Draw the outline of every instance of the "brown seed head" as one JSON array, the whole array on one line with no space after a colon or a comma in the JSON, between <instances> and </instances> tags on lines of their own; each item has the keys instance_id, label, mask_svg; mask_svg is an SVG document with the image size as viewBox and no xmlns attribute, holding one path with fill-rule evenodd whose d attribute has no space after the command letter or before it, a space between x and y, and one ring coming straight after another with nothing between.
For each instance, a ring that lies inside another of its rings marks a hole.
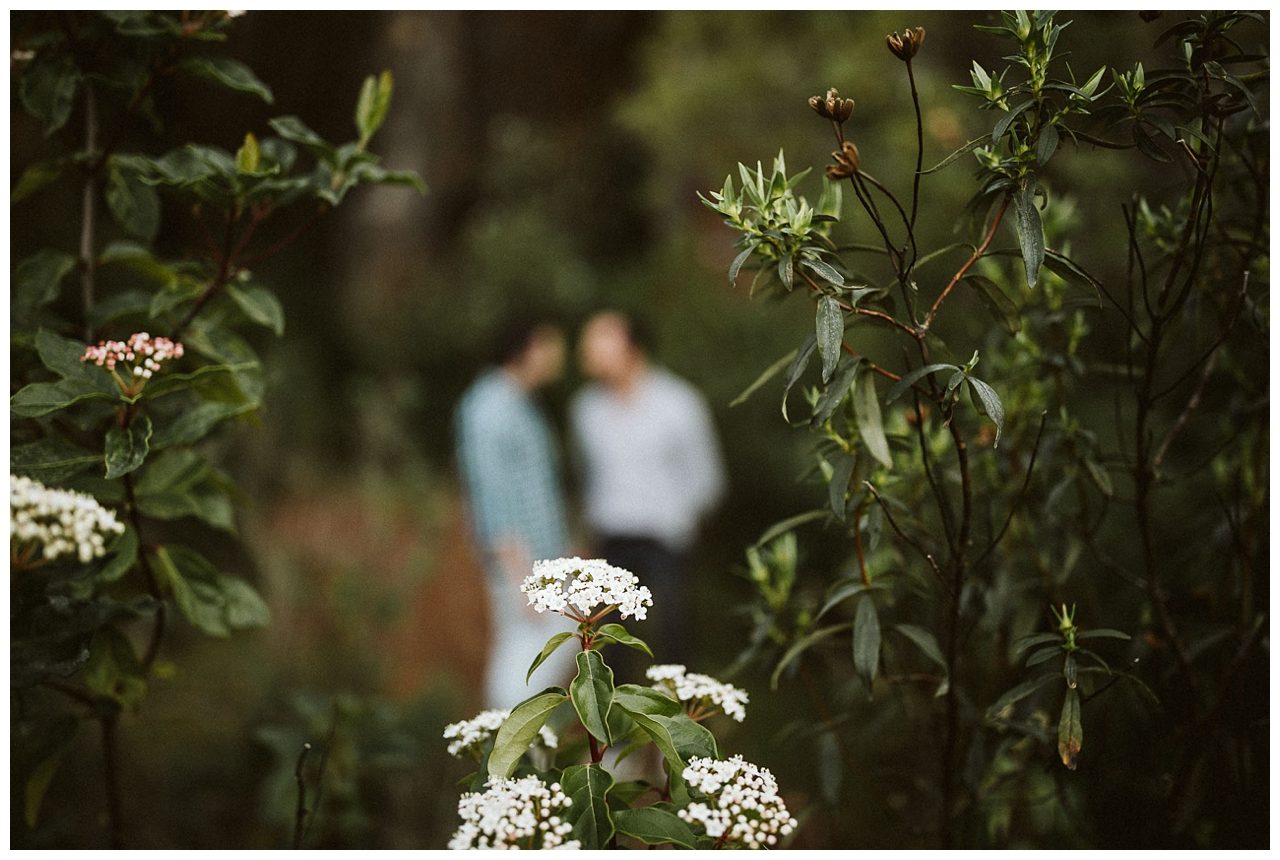
<instances>
[{"instance_id":1,"label":"brown seed head","mask_svg":"<svg viewBox=\"0 0 1280 860\"><path fill-rule=\"evenodd\" d=\"M832 157L835 163L827 166L826 171L827 178L840 179L851 177L858 172L860 164L860 156L857 148L851 141L845 141L840 149L833 152Z\"/></svg>"},{"instance_id":2,"label":"brown seed head","mask_svg":"<svg viewBox=\"0 0 1280 860\"><path fill-rule=\"evenodd\" d=\"M824 97L815 96L808 98L808 104L818 115L839 123L845 123L852 114L854 107L854 99L841 99L836 88L830 88Z\"/></svg>"},{"instance_id":3,"label":"brown seed head","mask_svg":"<svg viewBox=\"0 0 1280 860\"><path fill-rule=\"evenodd\" d=\"M921 27L907 28L900 36L896 31L886 36L886 43L890 51L902 61L909 62L919 50L925 38L925 29Z\"/></svg>"}]
</instances>

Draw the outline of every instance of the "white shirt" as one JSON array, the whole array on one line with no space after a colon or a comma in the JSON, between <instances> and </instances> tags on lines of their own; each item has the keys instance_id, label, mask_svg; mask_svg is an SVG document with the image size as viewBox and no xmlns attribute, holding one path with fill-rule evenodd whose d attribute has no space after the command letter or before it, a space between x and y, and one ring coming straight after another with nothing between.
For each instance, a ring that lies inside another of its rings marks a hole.
<instances>
[{"instance_id":1,"label":"white shirt","mask_svg":"<svg viewBox=\"0 0 1280 860\"><path fill-rule=\"evenodd\" d=\"M576 395L570 407L571 427L583 469L585 518L597 534L655 538L675 550L686 550L693 540L700 520L721 496L724 484L723 468L709 408L701 395L687 382L660 368L651 368L623 395L599 384L589 384Z\"/></svg>"}]
</instances>

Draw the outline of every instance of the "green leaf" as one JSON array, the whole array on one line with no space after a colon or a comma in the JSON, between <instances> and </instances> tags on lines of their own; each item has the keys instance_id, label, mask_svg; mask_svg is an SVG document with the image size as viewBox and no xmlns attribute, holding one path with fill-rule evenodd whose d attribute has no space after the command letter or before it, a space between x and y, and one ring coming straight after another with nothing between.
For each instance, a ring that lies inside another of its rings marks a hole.
<instances>
[{"instance_id":1,"label":"green leaf","mask_svg":"<svg viewBox=\"0 0 1280 860\"><path fill-rule=\"evenodd\" d=\"M1040 131L1036 147L1036 156L1038 164L1043 165L1048 162L1058 147L1060 136L1056 126L1051 124L1043 127Z\"/></svg>"},{"instance_id":2,"label":"green leaf","mask_svg":"<svg viewBox=\"0 0 1280 860\"><path fill-rule=\"evenodd\" d=\"M997 120L992 132L991 139L998 142L1002 137L1017 116L1035 103L1031 100L1027 100L1012 108Z\"/></svg>"},{"instance_id":3,"label":"green leaf","mask_svg":"<svg viewBox=\"0 0 1280 860\"><path fill-rule=\"evenodd\" d=\"M630 634L620 623L610 623L602 626L595 634L595 642L592 647L597 649L602 644L615 643L643 652L653 659L654 656L649 646L642 640Z\"/></svg>"},{"instance_id":4,"label":"green leaf","mask_svg":"<svg viewBox=\"0 0 1280 860\"><path fill-rule=\"evenodd\" d=\"M335 148L330 145L298 118L294 116L286 116L270 119L269 123L276 133L285 139L304 146L317 157L327 162L331 162L334 157Z\"/></svg>"},{"instance_id":5,"label":"green leaf","mask_svg":"<svg viewBox=\"0 0 1280 860\"><path fill-rule=\"evenodd\" d=\"M356 127L359 133L361 144L365 144L382 125L387 114L393 89L393 78L390 70L385 70L376 78L371 75L365 79L357 104L355 115Z\"/></svg>"},{"instance_id":6,"label":"green leaf","mask_svg":"<svg viewBox=\"0 0 1280 860\"><path fill-rule=\"evenodd\" d=\"M219 581L225 600L226 624L233 629L246 629L266 626L270 620L270 612L266 603L256 590L247 582L239 578L227 576L220 576Z\"/></svg>"},{"instance_id":7,"label":"green leaf","mask_svg":"<svg viewBox=\"0 0 1280 860\"><path fill-rule=\"evenodd\" d=\"M806 369L816 349L817 340L815 335L809 335L799 348L786 374L781 408L784 419L789 421L787 410L787 403L790 391Z\"/></svg>"},{"instance_id":8,"label":"green leaf","mask_svg":"<svg viewBox=\"0 0 1280 860\"><path fill-rule=\"evenodd\" d=\"M202 439L223 421L251 411L256 407L249 405L242 405L214 402L202 402L182 410L169 422L159 423L151 443L152 450L157 450L177 445L191 444Z\"/></svg>"},{"instance_id":9,"label":"green leaf","mask_svg":"<svg viewBox=\"0 0 1280 860\"><path fill-rule=\"evenodd\" d=\"M216 55L189 57L181 63L181 68L193 74L214 81L234 90L255 95L268 104L273 103L274 99L270 88L256 77L252 70L243 63L225 56Z\"/></svg>"},{"instance_id":10,"label":"green leaf","mask_svg":"<svg viewBox=\"0 0 1280 860\"><path fill-rule=\"evenodd\" d=\"M551 687L525 700L514 708L495 736L494 745L489 757L488 772L490 776L508 777L513 773L520 758L527 750L553 710L570 698L565 690L558 687Z\"/></svg>"},{"instance_id":11,"label":"green leaf","mask_svg":"<svg viewBox=\"0 0 1280 860\"><path fill-rule=\"evenodd\" d=\"M11 206L29 197L48 185L60 178L68 163L68 159L51 159L31 164L25 169L11 193Z\"/></svg>"},{"instance_id":12,"label":"green leaf","mask_svg":"<svg viewBox=\"0 0 1280 860\"><path fill-rule=\"evenodd\" d=\"M565 768L560 780L562 790L572 801L568 817L573 826L572 836L581 842L582 849L594 850L606 848L614 833L614 825L607 800L607 796L614 783L613 777L600 764L575 765Z\"/></svg>"},{"instance_id":13,"label":"green leaf","mask_svg":"<svg viewBox=\"0 0 1280 860\"><path fill-rule=\"evenodd\" d=\"M1104 497L1111 498L1114 494L1114 488L1109 473L1105 467L1091 459L1085 459L1085 466L1091 478Z\"/></svg>"},{"instance_id":14,"label":"green leaf","mask_svg":"<svg viewBox=\"0 0 1280 860\"><path fill-rule=\"evenodd\" d=\"M820 427L833 416L848 395L852 393L857 375L864 364L863 358L844 362L832 380L822 392L814 407L814 413L810 421L811 430Z\"/></svg>"},{"instance_id":15,"label":"green leaf","mask_svg":"<svg viewBox=\"0 0 1280 860\"><path fill-rule=\"evenodd\" d=\"M76 268L76 259L68 254L48 249L42 249L18 264L13 273L12 286L11 310L17 315L22 316L47 305L58 298L63 280Z\"/></svg>"},{"instance_id":16,"label":"green leaf","mask_svg":"<svg viewBox=\"0 0 1280 860\"><path fill-rule=\"evenodd\" d=\"M619 810L613 814L613 821L617 831L649 845L658 845L669 844L682 848L693 849L697 847L697 837L687 823L670 811L654 806Z\"/></svg>"},{"instance_id":17,"label":"green leaf","mask_svg":"<svg viewBox=\"0 0 1280 860\"><path fill-rule=\"evenodd\" d=\"M719 758L714 737L706 728L690 719L681 709L678 703L654 689L629 684L617 686L612 703L625 711L645 733L649 735L669 763L683 770L688 757L697 756Z\"/></svg>"},{"instance_id":18,"label":"green leaf","mask_svg":"<svg viewBox=\"0 0 1280 860\"><path fill-rule=\"evenodd\" d=\"M113 159L108 170L105 188L105 196L108 207L117 224L128 234L148 242L153 240L159 226L161 209L160 198L154 187L142 181L135 171L120 168L117 161Z\"/></svg>"},{"instance_id":19,"label":"green leaf","mask_svg":"<svg viewBox=\"0 0 1280 860\"><path fill-rule=\"evenodd\" d=\"M219 575L215 567L195 551L180 545L158 546L153 555L158 578L169 587L180 612L192 625L206 634L218 637L227 637L230 633L225 614L225 600L217 582Z\"/></svg>"},{"instance_id":20,"label":"green leaf","mask_svg":"<svg viewBox=\"0 0 1280 860\"><path fill-rule=\"evenodd\" d=\"M736 407L744 402L761 387L776 375L796 357L798 350L792 350L769 367L753 382L729 404L730 408Z\"/></svg>"},{"instance_id":21,"label":"green leaf","mask_svg":"<svg viewBox=\"0 0 1280 860\"><path fill-rule=\"evenodd\" d=\"M1063 642L1063 637L1058 633L1039 633L1020 638L1014 645L1015 653L1020 653L1033 647L1040 645Z\"/></svg>"},{"instance_id":22,"label":"green leaf","mask_svg":"<svg viewBox=\"0 0 1280 860\"><path fill-rule=\"evenodd\" d=\"M999 396L991 386L975 377L969 376L966 380L970 386L971 390L976 396L976 403L978 411L990 418L996 426L996 433L993 447L998 447L1001 432L1003 427L1004 409Z\"/></svg>"},{"instance_id":23,"label":"green leaf","mask_svg":"<svg viewBox=\"0 0 1280 860\"><path fill-rule=\"evenodd\" d=\"M147 415L139 415L134 418L127 428L114 427L107 433L105 445L105 478L114 479L134 471L143 463L149 450L149 443L152 433L152 422Z\"/></svg>"},{"instance_id":24,"label":"green leaf","mask_svg":"<svg viewBox=\"0 0 1280 860\"><path fill-rule=\"evenodd\" d=\"M70 731L62 731L50 745L50 750L33 771L24 786L24 820L28 828L34 829L38 823L40 810L47 791L66 753L70 751L74 742L78 721L72 720L67 723ZM54 726L63 724L55 721Z\"/></svg>"},{"instance_id":25,"label":"green leaf","mask_svg":"<svg viewBox=\"0 0 1280 860\"><path fill-rule=\"evenodd\" d=\"M145 695L147 686L145 672L133 649L131 642L122 632L111 626L104 626L94 635L90 649L90 657L83 674L84 683L91 691L110 698L127 707L136 708Z\"/></svg>"},{"instance_id":26,"label":"green leaf","mask_svg":"<svg viewBox=\"0 0 1280 860\"><path fill-rule=\"evenodd\" d=\"M45 137L50 136L67 122L71 112L77 90L81 82L81 74L71 56L48 54L37 52L37 58L22 72L19 90L20 99L25 109L43 123Z\"/></svg>"},{"instance_id":27,"label":"green leaf","mask_svg":"<svg viewBox=\"0 0 1280 860\"><path fill-rule=\"evenodd\" d=\"M987 134L973 140L969 141L953 152L935 166L926 170L921 171L921 175L929 174L940 170L948 166L965 154L975 149L991 140L991 135Z\"/></svg>"},{"instance_id":28,"label":"green leaf","mask_svg":"<svg viewBox=\"0 0 1280 860\"><path fill-rule=\"evenodd\" d=\"M241 287L229 283L225 288L228 294L248 319L273 331L276 336L282 336L284 332L284 314L282 306L274 292L261 286L253 285Z\"/></svg>"},{"instance_id":29,"label":"green leaf","mask_svg":"<svg viewBox=\"0 0 1280 860\"><path fill-rule=\"evenodd\" d=\"M825 281L837 287L844 287L845 283L844 279L836 269L822 260L805 258L801 264L811 270Z\"/></svg>"},{"instance_id":30,"label":"green leaf","mask_svg":"<svg viewBox=\"0 0 1280 860\"><path fill-rule=\"evenodd\" d=\"M539 654L535 658L529 668L526 675L526 685L534 672L553 653L566 641L574 635L572 631L565 631L556 634L549 638Z\"/></svg>"},{"instance_id":31,"label":"green leaf","mask_svg":"<svg viewBox=\"0 0 1280 860\"><path fill-rule=\"evenodd\" d=\"M1081 707L1078 689L1072 688L1067 691L1060 717L1058 733L1058 752L1063 763L1068 769L1076 770L1078 762L1078 756L1082 748L1083 738L1083 729L1081 719Z\"/></svg>"},{"instance_id":32,"label":"green leaf","mask_svg":"<svg viewBox=\"0 0 1280 860\"><path fill-rule=\"evenodd\" d=\"M1036 286L1038 274L1045 257L1045 243L1040 214L1035 204L1036 183L1033 177L1026 181L1013 196L1013 205L1015 213L1015 225L1024 262L1024 266L1028 285L1032 288Z\"/></svg>"},{"instance_id":33,"label":"green leaf","mask_svg":"<svg viewBox=\"0 0 1280 860\"><path fill-rule=\"evenodd\" d=\"M886 397L885 405L893 403L898 397L911 388L914 383L928 375L943 370L949 369L954 371L960 369L954 364L938 363L924 366L913 370L903 375L901 379L891 387Z\"/></svg>"},{"instance_id":34,"label":"green leaf","mask_svg":"<svg viewBox=\"0 0 1280 860\"><path fill-rule=\"evenodd\" d=\"M861 375L861 383L853 386L853 396L854 412L861 438L874 458L886 468L892 468L892 459L887 439L884 431L880 407L875 388L875 374L868 370Z\"/></svg>"},{"instance_id":35,"label":"green leaf","mask_svg":"<svg viewBox=\"0 0 1280 860\"><path fill-rule=\"evenodd\" d=\"M106 583L116 581L126 574L137 562L140 545L137 533L133 528L127 527L125 531L115 542L111 549L111 554L106 563L94 578L98 581Z\"/></svg>"},{"instance_id":36,"label":"green leaf","mask_svg":"<svg viewBox=\"0 0 1280 860\"><path fill-rule=\"evenodd\" d=\"M846 519L846 499L850 482L857 460L852 456L842 453L836 456L832 476L828 485L828 498L833 514L843 521Z\"/></svg>"},{"instance_id":37,"label":"green leaf","mask_svg":"<svg viewBox=\"0 0 1280 860\"><path fill-rule=\"evenodd\" d=\"M986 720L993 721L1006 718L1002 713L1008 708L1033 694L1041 687L1050 682L1060 680L1060 675L1055 672L1051 672L1022 683L1007 691L994 703L989 707L986 713Z\"/></svg>"},{"instance_id":38,"label":"green leaf","mask_svg":"<svg viewBox=\"0 0 1280 860\"><path fill-rule=\"evenodd\" d=\"M739 273L743 265L750 257L754 249L749 247L739 253L731 263L728 270L728 278L731 287L736 287L736 281Z\"/></svg>"},{"instance_id":39,"label":"green leaf","mask_svg":"<svg viewBox=\"0 0 1280 860\"><path fill-rule=\"evenodd\" d=\"M856 610L853 632L853 659L855 668L869 687L877 676L881 641L881 630L877 611L871 595L867 594L859 599Z\"/></svg>"},{"instance_id":40,"label":"green leaf","mask_svg":"<svg viewBox=\"0 0 1280 860\"><path fill-rule=\"evenodd\" d=\"M815 622L836 606L853 596L869 591L878 589L883 587L876 584L865 584L859 579L848 579L834 582L828 590L821 609L815 616Z\"/></svg>"},{"instance_id":41,"label":"green leaf","mask_svg":"<svg viewBox=\"0 0 1280 860\"><path fill-rule=\"evenodd\" d=\"M21 417L39 417L68 407L85 399L107 399L100 391L73 380L63 380L57 383L34 383L21 388L11 399L11 411Z\"/></svg>"},{"instance_id":42,"label":"green leaf","mask_svg":"<svg viewBox=\"0 0 1280 860\"><path fill-rule=\"evenodd\" d=\"M833 625L810 632L793 643L784 654L773 671L770 683L771 689L776 690L782 673L799 655L818 642L830 637L836 633L849 629L852 625L849 621L839 624Z\"/></svg>"},{"instance_id":43,"label":"green leaf","mask_svg":"<svg viewBox=\"0 0 1280 860\"><path fill-rule=\"evenodd\" d=\"M1127 641L1131 639L1130 635L1119 630L1104 628L1097 628L1079 632L1075 635L1077 640L1084 640L1098 638L1109 638L1123 640Z\"/></svg>"},{"instance_id":44,"label":"green leaf","mask_svg":"<svg viewBox=\"0 0 1280 860\"><path fill-rule=\"evenodd\" d=\"M841 346L843 342L844 324L843 312L837 300L830 296L824 295L818 300L815 319L817 348L822 360L822 379L824 383L830 380L841 357Z\"/></svg>"},{"instance_id":45,"label":"green leaf","mask_svg":"<svg viewBox=\"0 0 1280 860\"><path fill-rule=\"evenodd\" d=\"M1016 305L991 279L978 275L967 275L964 280L976 291L980 299L995 320L1010 334L1015 334L1021 329L1021 319Z\"/></svg>"},{"instance_id":46,"label":"green leaf","mask_svg":"<svg viewBox=\"0 0 1280 860\"><path fill-rule=\"evenodd\" d=\"M1032 652L1023 665L1027 668L1032 668L1062 655L1063 651L1059 643L1058 645L1051 645Z\"/></svg>"},{"instance_id":47,"label":"green leaf","mask_svg":"<svg viewBox=\"0 0 1280 860\"><path fill-rule=\"evenodd\" d=\"M577 674L570 686L570 696L575 710L585 728L600 741L606 744L611 743L607 722L608 713L613 701L613 672L605 663L600 653L592 649L576 654Z\"/></svg>"},{"instance_id":48,"label":"green leaf","mask_svg":"<svg viewBox=\"0 0 1280 860\"><path fill-rule=\"evenodd\" d=\"M102 455L81 447L60 436L51 436L44 439L10 448L10 473L34 478L48 485L60 483L102 461Z\"/></svg>"},{"instance_id":49,"label":"green leaf","mask_svg":"<svg viewBox=\"0 0 1280 860\"><path fill-rule=\"evenodd\" d=\"M945 671L947 667L945 659L933 633L920 626L902 623L894 625L894 629L910 640L931 660Z\"/></svg>"},{"instance_id":50,"label":"green leaf","mask_svg":"<svg viewBox=\"0 0 1280 860\"><path fill-rule=\"evenodd\" d=\"M825 519L829 515L825 507L792 516L769 527L756 542L755 547L762 547L771 541L801 525L817 520Z\"/></svg>"}]
</instances>

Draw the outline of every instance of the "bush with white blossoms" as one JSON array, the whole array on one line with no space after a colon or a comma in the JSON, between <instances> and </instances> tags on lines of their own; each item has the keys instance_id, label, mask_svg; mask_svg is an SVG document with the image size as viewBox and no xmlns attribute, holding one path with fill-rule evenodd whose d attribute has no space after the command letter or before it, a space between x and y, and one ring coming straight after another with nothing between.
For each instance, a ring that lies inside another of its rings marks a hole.
<instances>
[{"instance_id":1,"label":"bush with white blossoms","mask_svg":"<svg viewBox=\"0 0 1280 860\"><path fill-rule=\"evenodd\" d=\"M651 591L640 584L635 574L599 559L583 559L575 557L535 562L532 574L524 580L521 589L528 597L529 604L539 613L547 611L559 612L580 622L594 622L616 608L624 619L632 616L641 621L646 618L647 608L653 605Z\"/></svg>"},{"instance_id":2,"label":"bush with white blossoms","mask_svg":"<svg viewBox=\"0 0 1280 860\"><path fill-rule=\"evenodd\" d=\"M80 492L51 488L29 478L11 475L11 561L18 567L72 557L85 564L105 554L109 539L124 533L125 527L111 510L105 508L89 495Z\"/></svg>"},{"instance_id":3,"label":"bush with white blossoms","mask_svg":"<svg viewBox=\"0 0 1280 860\"><path fill-rule=\"evenodd\" d=\"M617 609L623 618L644 618L654 600L635 575L599 559L568 558L537 562L521 587L537 612L558 611L577 625L552 636L531 662L529 677L557 649L569 642L577 644L576 675L567 687L550 687L537 692L508 711L490 710L445 728L450 753L482 762L484 767L463 781L473 789L458 804L462 822L449 845L454 848L580 847L584 849L667 846L692 849L731 847L762 848L775 845L797 827L779 796L772 774L737 757L722 762L716 738L701 721L719 711L740 722L745 718L746 691L675 664L654 665L646 674L654 686L617 683L603 653L616 644L654 656L647 644L605 617ZM643 777L619 781L608 769L606 754L612 748L617 754L607 761L620 761L652 743L661 757L661 766L641 765ZM577 718L566 730L564 743L548 740L546 724L557 711Z\"/></svg>"},{"instance_id":4,"label":"bush with white blossoms","mask_svg":"<svg viewBox=\"0 0 1280 860\"><path fill-rule=\"evenodd\" d=\"M460 758L467 754L478 760L482 755L484 746L510 715L510 709L490 709L481 712L471 719L453 723L447 726L441 736L449 742L447 750L450 755ZM558 738L551 728L544 725L539 728L537 739L546 750L554 750L558 744Z\"/></svg>"},{"instance_id":5,"label":"bush with white blossoms","mask_svg":"<svg viewBox=\"0 0 1280 860\"><path fill-rule=\"evenodd\" d=\"M764 848L775 845L779 838L792 832L797 825L778 793L778 787L771 772L746 761L739 755L724 761L698 757L690 759L682 775L689 787L706 796L707 802L693 802L676 814L686 822L700 826L708 837L716 839L716 847Z\"/></svg>"},{"instance_id":6,"label":"bush with white blossoms","mask_svg":"<svg viewBox=\"0 0 1280 860\"><path fill-rule=\"evenodd\" d=\"M685 666L680 664L662 664L650 667L646 672L646 677L655 683L656 688L670 691L683 704L694 720L699 720L711 715L718 709L738 722L745 720L745 706L748 701L748 694L743 690L704 674L688 672Z\"/></svg>"},{"instance_id":7,"label":"bush with white blossoms","mask_svg":"<svg viewBox=\"0 0 1280 860\"><path fill-rule=\"evenodd\" d=\"M447 845L451 849L576 849L582 847L577 840L566 839L573 827L561 815L573 805L558 783L547 784L534 774L520 779L493 778L489 780L483 793L470 792L459 799L458 810L462 822Z\"/></svg>"}]
</instances>

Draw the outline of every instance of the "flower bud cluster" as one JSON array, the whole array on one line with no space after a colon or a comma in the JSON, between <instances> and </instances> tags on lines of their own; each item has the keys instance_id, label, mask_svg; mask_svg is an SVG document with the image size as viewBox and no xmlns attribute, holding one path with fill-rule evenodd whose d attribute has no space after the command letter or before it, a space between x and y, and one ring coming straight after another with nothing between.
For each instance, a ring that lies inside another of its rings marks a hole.
<instances>
[{"instance_id":1,"label":"flower bud cluster","mask_svg":"<svg viewBox=\"0 0 1280 860\"><path fill-rule=\"evenodd\" d=\"M633 616L641 621L646 618L647 608L653 605L651 592L647 587L639 585L637 577L629 571L611 565L601 559L583 559L575 557L534 562L533 573L522 582L521 591L527 595L529 604L539 613L551 610L583 622L593 615L601 615L616 607L624 619Z\"/></svg>"},{"instance_id":2,"label":"flower bud cluster","mask_svg":"<svg viewBox=\"0 0 1280 860\"><path fill-rule=\"evenodd\" d=\"M738 722L745 720L745 706L748 701L748 694L743 690L704 674L687 672L686 667L678 664L661 664L650 667L646 672L648 679L655 682L655 687L672 692L679 701L695 712L704 713L717 708Z\"/></svg>"},{"instance_id":3,"label":"flower bud cluster","mask_svg":"<svg viewBox=\"0 0 1280 860\"><path fill-rule=\"evenodd\" d=\"M182 344L165 337L152 337L148 332L139 332L130 336L127 341L103 341L96 345L87 346L81 362L90 362L113 372L121 364L126 378L150 379L160 369L163 362L181 358L184 350Z\"/></svg>"},{"instance_id":4,"label":"flower bud cluster","mask_svg":"<svg viewBox=\"0 0 1280 860\"><path fill-rule=\"evenodd\" d=\"M830 88L824 97L814 96L808 99L809 106L821 116L842 124L849 119L855 107L854 99L843 99L839 96L838 89Z\"/></svg>"},{"instance_id":5,"label":"flower bud cluster","mask_svg":"<svg viewBox=\"0 0 1280 860\"><path fill-rule=\"evenodd\" d=\"M705 795L708 802L695 801L677 813L686 822L702 826L708 836L717 840L719 846L730 846L756 849L774 846L780 837L788 835L798 826L798 822L792 818L778 792L777 784L771 772L743 760L740 755L723 761L702 757L691 757L682 775L689 786Z\"/></svg>"},{"instance_id":6,"label":"flower bud cluster","mask_svg":"<svg viewBox=\"0 0 1280 860\"><path fill-rule=\"evenodd\" d=\"M580 849L578 840L565 840L572 830L572 825L562 819L561 814L573 803L557 783L545 784L535 774L520 779L490 778L483 793L466 793L459 799L458 810L462 822L447 846L455 850L480 849Z\"/></svg>"},{"instance_id":7,"label":"flower bud cluster","mask_svg":"<svg viewBox=\"0 0 1280 860\"><path fill-rule=\"evenodd\" d=\"M483 747L493 736L510 715L510 710L498 709L484 710L471 719L458 722L446 726L442 737L450 742L447 748L449 754L460 758L464 755L470 755L478 759L483 753ZM558 744L558 737L550 728L544 725L539 730L538 740L547 750L553 750Z\"/></svg>"},{"instance_id":8,"label":"flower bud cluster","mask_svg":"<svg viewBox=\"0 0 1280 860\"><path fill-rule=\"evenodd\" d=\"M11 544L17 557L24 561L33 560L37 551L45 562L71 556L85 564L105 554L107 541L110 536L122 534L126 528L111 511L103 507L89 495L74 491L49 488L32 479L11 475Z\"/></svg>"},{"instance_id":9,"label":"flower bud cluster","mask_svg":"<svg viewBox=\"0 0 1280 860\"><path fill-rule=\"evenodd\" d=\"M908 63L918 52L925 38L925 29L921 27L907 28L901 36L896 32L886 36L886 43L891 52L899 59Z\"/></svg>"}]
</instances>

